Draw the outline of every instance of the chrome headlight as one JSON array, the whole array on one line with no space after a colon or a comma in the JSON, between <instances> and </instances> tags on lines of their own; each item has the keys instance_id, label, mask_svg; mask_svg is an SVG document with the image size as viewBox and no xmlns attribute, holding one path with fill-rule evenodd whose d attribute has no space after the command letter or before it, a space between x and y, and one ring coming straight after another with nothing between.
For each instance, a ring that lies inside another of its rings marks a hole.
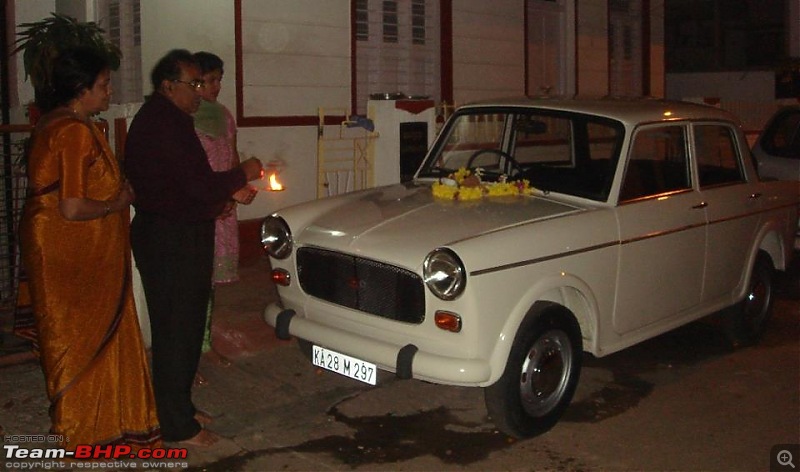
<instances>
[{"instance_id":1,"label":"chrome headlight","mask_svg":"<svg viewBox=\"0 0 800 472\"><path fill-rule=\"evenodd\" d=\"M438 248L428 254L423 264L423 275L425 283L434 295L443 300L452 300L458 297L464 290L466 283L466 272L462 262L459 258L452 250L444 248Z\"/></svg>"},{"instance_id":2,"label":"chrome headlight","mask_svg":"<svg viewBox=\"0 0 800 472\"><path fill-rule=\"evenodd\" d=\"M262 245L268 254L277 259L284 259L289 256L292 250L293 243L290 230L285 221L280 216L271 215L264 219L261 228L261 239Z\"/></svg>"}]
</instances>

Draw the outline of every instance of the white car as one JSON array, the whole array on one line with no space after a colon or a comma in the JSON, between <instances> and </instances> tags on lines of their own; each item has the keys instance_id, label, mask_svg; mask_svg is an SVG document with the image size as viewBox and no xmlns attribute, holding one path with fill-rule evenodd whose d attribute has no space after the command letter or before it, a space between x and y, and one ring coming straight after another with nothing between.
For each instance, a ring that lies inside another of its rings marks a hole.
<instances>
[{"instance_id":1,"label":"white car","mask_svg":"<svg viewBox=\"0 0 800 472\"><path fill-rule=\"evenodd\" d=\"M800 181L800 105L789 105L781 108L772 116L753 147L753 154L757 163L759 175L765 179L791 180ZM796 249L800 249L800 221L799 219L795 244Z\"/></svg>"},{"instance_id":2,"label":"white car","mask_svg":"<svg viewBox=\"0 0 800 472\"><path fill-rule=\"evenodd\" d=\"M756 159L759 173L762 178L769 178L783 180L793 180L800 181L800 105L784 106L772 116L753 147L753 154Z\"/></svg>"},{"instance_id":3,"label":"white car","mask_svg":"<svg viewBox=\"0 0 800 472\"><path fill-rule=\"evenodd\" d=\"M659 100L547 99L494 101L461 107L447 122L412 181L333 197L286 208L267 217L262 226L262 243L271 257L272 278L278 286L280 301L266 307L264 317L282 339L297 337L316 365L373 385L379 368L400 377L453 385L483 387L488 414L500 430L517 437L533 436L552 428L569 404L578 383L583 352L602 357L726 308L726 330L735 344L752 343L761 335L771 310L773 268L785 269L792 254L792 241L800 193L797 182L763 182L758 179L747 144L735 117L717 108Z\"/></svg>"}]
</instances>

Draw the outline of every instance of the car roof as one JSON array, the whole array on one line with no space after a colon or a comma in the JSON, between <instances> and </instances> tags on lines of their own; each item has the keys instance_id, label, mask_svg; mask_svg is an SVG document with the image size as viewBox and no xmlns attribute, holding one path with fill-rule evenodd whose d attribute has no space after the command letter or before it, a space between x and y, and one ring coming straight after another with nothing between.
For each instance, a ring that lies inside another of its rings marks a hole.
<instances>
[{"instance_id":1,"label":"car roof","mask_svg":"<svg viewBox=\"0 0 800 472\"><path fill-rule=\"evenodd\" d=\"M713 120L728 121L740 125L740 119L732 113L714 106L689 102L651 98L593 97L508 97L471 103L463 106L462 109L504 106L527 107L583 113L610 118L632 125L645 122L673 121L684 120Z\"/></svg>"}]
</instances>

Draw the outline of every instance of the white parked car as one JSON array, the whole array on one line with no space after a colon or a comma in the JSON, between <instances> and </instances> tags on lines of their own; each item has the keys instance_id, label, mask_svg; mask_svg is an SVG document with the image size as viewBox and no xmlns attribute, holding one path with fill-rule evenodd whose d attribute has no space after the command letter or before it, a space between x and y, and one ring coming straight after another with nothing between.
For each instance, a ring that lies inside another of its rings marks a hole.
<instances>
[{"instance_id":1,"label":"white parked car","mask_svg":"<svg viewBox=\"0 0 800 472\"><path fill-rule=\"evenodd\" d=\"M800 181L800 105L787 105L778 110L770 119L753 147L753 152L761 178L768 179L791 180ZM795 243L795 247L800 250L800 221L799 219Z\"/></svg>"},{"instance_id":2,"label":"white parked car","mask_svg":"<svg viewBox=\"0 0 800 472\"><path fill-rule=\"evenodd\" d=\"M800 105L784 106L774 114L770 119L753 147L753 154L756 159L760 176L766 178L800 181Z\"/></svg>"},{"instance_id":3,"label":"white parked car","mask_svg":"<svg viewBox=\"0 0 800 472\"><path fill-rule=\"evenodd\" d=\"M785 269L792 254L792 241L800 191L797 182L763 182L758 179L746 141L734 116L715 107L654 100L520 99L462 106L448 121L411 182L351 193L286 208L264 219L261 239L269 255L281 300L265 308L265 319L282 339L297 337L316 365L373 385L379 368L401 377L453 385L483 387L488 414L500 430L517 437L530 437L552 428L569 404L578 383L583 353L605 356L725 308L726 330L735 344L752 343L760 336L771 311L773 268Z\"/></svg>"}]
</instances>

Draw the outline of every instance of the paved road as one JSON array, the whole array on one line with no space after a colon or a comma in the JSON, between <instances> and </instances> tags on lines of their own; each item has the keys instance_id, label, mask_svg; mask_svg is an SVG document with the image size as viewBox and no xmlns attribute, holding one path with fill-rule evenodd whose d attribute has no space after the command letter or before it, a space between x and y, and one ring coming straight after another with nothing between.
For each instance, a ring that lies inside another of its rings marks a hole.
<instances>
[{"instance_id":1,"label":"paved road","mask_svg":"<svg viewBox=\"0 0 800 472\"><path fill-rule=\"evenodd\" d=\"M398 381L388 374L380 375L377 387L371 387L310 367L293 342L269 340L269 348L235 360L231 367L204 361L203 370L210 383L196 390L196 401L216 417L212 428L227 439L207 450L190 450L189 465L192 470L220 471L303 470L706 470L770 470L770 452L775 444L800 443L800 263L795 266L790 277L780 279L774 317L760 345L735 351L728 350L714 320L698 322L603 359L586 356L578 393L562 421L548 434L519 442L496 432L486 414L480 389L440 386L417 381ZM41 376L35 363L0 369L0 428L4 434L41 433L47 429L46 407Z\"/></svg>"}]
</instances>

